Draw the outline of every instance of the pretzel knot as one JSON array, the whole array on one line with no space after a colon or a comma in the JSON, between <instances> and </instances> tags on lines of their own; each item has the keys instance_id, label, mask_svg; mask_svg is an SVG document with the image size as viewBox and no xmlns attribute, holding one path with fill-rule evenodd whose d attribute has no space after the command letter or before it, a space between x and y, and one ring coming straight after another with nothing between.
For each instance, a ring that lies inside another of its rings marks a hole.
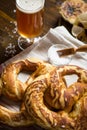
<instances>
[{"instance_id":1,"label":"pretzel knot","mask_svg":"<svg viewBox=\"0 0 87 130\"><path fill-rule=\"evenodd\" d=\"M87 128L87 71L79 67L70 65L65 65L67 66L60 67L55 69L49 73L46 74L39 77L33 82L30 84L26 91L25 96L25 106L28 112L32 117L35 122L39 125L47 129L52 129L57 130L61 129L62 130L86 130ZM65 83L64 76L67 75L73 75L71 74L76 74L78 77L77 81L73 83L69 86L67 86L66 81Z\"/></svg>"},{"instance_id":2,"label":"pretzel knot","mask_svg":"<svg viewBox=\"0 0 87 130\"><path fill-rule=\"evenodd\" d=\"M38 76L42 74L45 74L46 72L51 70L52 69L52 65L49 64L42 61L40 61L36 60L35 62L32 60L27 59L23 60L20 60L10 64L6 66L2 73L1 78L2 82L0 82L0 88L1 93L13 100L21 100L23 97L25 91L28 85ZM22 82L22 81L18 79L18 74L22 71L24 71L29 72L29 76L27 80L28 81ZM1 83L3 84L3 89L1 86L2 86Z\"/></svg>"},{"instance_id":3,"label":"pretzel knot","mask_svg":"<svg viewBox=\"0 0 87 130\"><path fill-rule=\"evenodd\" d=\"M34 62L34 59L24 59L26 60L21 60L11 63L5 67L1 75L0 82L0 91L1 101L0 103L3 105L0 105L0 123L2 123L6 125L7 126L16 127L25 126L29 126L35 124L34 120L32 118L27 112L25 108L23 100L25 91L29 84L31 84L35 79L41 75L46 75L44 74L48 73L54 69L55 67L51 65L50 64L37 59L36 58ZM29 76L26 82L23 83L23 82L19 80L17 76L21 71L25 71L30 72L32 73L29 73ZM19 109L18 111L12 111L16 108L17 105ZM11 99L10 103L8 102L9 98ZM10 109L8 108L12 108ZM4 101L6 102L3 102ZM13 108L13 110L12 109Z\"/></svg>"}]
</instances>

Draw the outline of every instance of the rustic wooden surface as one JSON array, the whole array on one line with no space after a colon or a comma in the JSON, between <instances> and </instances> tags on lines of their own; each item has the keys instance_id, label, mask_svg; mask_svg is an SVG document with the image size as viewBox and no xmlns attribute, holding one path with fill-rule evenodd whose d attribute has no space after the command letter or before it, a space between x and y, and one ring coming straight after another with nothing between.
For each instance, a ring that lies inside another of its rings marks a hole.
<instances>
[{"instance_id":1,"label":"rustic wooden surface","mask_svg":"<svg viewBox=\"0 0 87 130\"><path fill-rule=\"evenodd\" d=\"M17 54L21 52L22 51L18 48L17 43L18 36L19 36L17 32L16 23L16 13L15 0L0 0L0 64L4 62ZM64 1L62 0L46 0L45 7L45 11L44 16L45 18L44 23L44 27L43 31L42 36L46 34L49 30L50 28L54 28L59 25L64 25L69 30L70 30L72 25L71 25L67 22L62 19L58 11L58 8L57 7ZM43 130L39 127L35 126L20 128L11 128L3 125L4 128L1 128L0 126L0 130L2 129L11 130L17 130L15 129L20 130Z\"/></svg>"},{"instance_id":2,"label":"rustic wooden surface","mask_svg":"<svg viewBox=\"0 0 87 130\"><path fill-rule=\"evenodd\" d=\"M17 45L18 36L19 36L17 32L16 23L16 13L15 0L11 0L9 3L9 0L0 0L0 64L4 62L10 58L17 54L21 51ZM46 34L49 30L51 28L53 28L61 24L65 24L65 26L69 23L65 22L61 23L61 17L59 13L57 7L64 1L62 0L46 0L45 5L45 9L44 18L45 16L44 23L44 27L43 31L42 36ZM68 25L67 27L69 27Z\"/></svg>"}]
</instances>

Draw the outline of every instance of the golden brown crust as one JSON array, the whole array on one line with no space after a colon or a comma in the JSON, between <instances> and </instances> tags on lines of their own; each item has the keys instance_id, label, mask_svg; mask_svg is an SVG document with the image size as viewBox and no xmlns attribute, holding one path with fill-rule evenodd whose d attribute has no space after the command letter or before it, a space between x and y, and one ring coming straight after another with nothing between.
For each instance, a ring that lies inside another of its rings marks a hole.
<instances>
[{"instance_id":1,"label":"golden brown crust","mask_svg":"<svg viewBox=\"0 0 87 130\"><path fill-rule=\"evenodd\" d=\"M72 113L71 112L71 117L74 118L75 118L75 125L74 130L86 130L87 128L87 94L84 94L84 95L76 104ZM87 92L86 91L86 93L87 93Z\"/></svg>"},{"instance_id":2,"label":"golden brown crust","mask_svg":"<svg viewBox=\"0 0 87 130\"><path fill-rule=\"evenodd\" d=\"M51 70L52 67L53 66L42 61L37 60L35 61L27 59L24 60L20 60L13 63L11 63L7 66L5 67L4 71L3 71L1 76L3 84L3 94L13 100L21 100L23 98L24 92L28 85L38 76L42 74L44 74ZM23 72L23 70L28 72L32 72L31 76L30 74L29 77L26 82L23 83L23 82L18 79L18 75L22 70Z\"/></svg>"},{"instance_id":3,"label":"golden brown crust","mask_svg":"<svg viewBox=\"0 0 87 130\"><path fill-rule=\"evenodd\" d=\"M23 70L30 71L28 72L33 71L34 71L36 70L38 65L37 63L29 62L29 60L20 60L22 61L17 61L13 63L12 63L5 67L4 71L3 71L1 76L3 84L3 91L4 95L5 95L11 98L12 99L17 100L15 99L19 100L17 99L21 100L23 96L25 90L27 86L26 83L24 83L19 80L18 81L17 75L18 77L18 73L19 73Z\"/></svg>"},{"instance_id":4,"label":"golden brown crust","mask_svg":"<svg viewBox=\"0 0 87 130\"><path fill-rule=\"evenodd\" d=\"M21 70L22 69L29 70L29 69L33 71L33 72L28 80L27 79L26 86L27 86L23 92L24 96L22 99L23 100L21 103L20 110L14 112L0 105L0 122L6 125L9 125L15 127L20 126L24 126L36 124L44 128L48 129L57 130L61 129L62 130L86 130L87 128L87 70L85 70L77 66L71 65L67 65L59 67L55 67L49 64L42 61L37 61L33 62L28 59L20 61L18 61L8 65L4 70L1 78L1 94L6 98L10 95L11 90L6 86L5 88L5 81L7 86L9 81L9 86L14 80L14 85L18 79L12 77L18 77L17 76L17 75ZM69 86L67 86L67 83L64 77L64 76L69 75L71 75L74 74L78 76L78 77L77 81L76 81ZM21 90L21 89L17 91L14 90L14 95L19 94ZM8 92L8 96L5 94L3 89L4 89ZM10 78L12 78L12 81L10 82ZM11 77L9 76L13 74L13 76ZM19 101L19 98L15 100ZM14 99L15 98L11 99L14 100Z\"/></svg>"},{"instance_id":5,"label":"golden brown crust","mask_svg":"<svg viewBox=\"0 0 87 130\"><path fill-rule=\"evenodd\" d=\"M82 13L87 11L87 4L82 0L68 0L64 1L60 8L60 13L64 19L71 23L72 24L74 24L77 17L79 15Z\"/></svg>"},{"instance_id":6,"label":"golden brown crust","mask_svg":"<svg viewBox=\"0 0 87 130\"><path fill-rule=\"evenodd\" d=\"M27 113L23 100L23 96L26 89L29 84L39 76L42 75L44 75L52 70L52 69L56 67L54 67L48 63L45 62L40 60L34 59L27 59L23 60L19 60L11 63L6 66L3 71L1 76L0 83L0 95L3 99L4 96L8 101L10 97L11 101L12 99L12 103L15 99L17 102L18 100L19 105L22 104L21 106L17 106L21 108L20 109L19 111L13 111L7 108L9 106L7 105L4 106L0 105L0 123L14 127L21 126L27 126L31 125L35 123L31 116ZM23 83L17 79L17 77L18 73L22 70L24 70L33 72L30 76L26 83ZM19 100L20 100L22 101L19 102ZM15 105L15 102L14 103Z\"/></svg>"},{"instance_id":7,"label":"golden brown crust","mask_svg":"<svg viewBox=\"0 0 87 130\"><path fill-rule=\"evenodd\" d=\"M14 127L23 126L29 126L33 124L34 124L34 122L32 118L31 119L31 115L30 117L29 115L26 111L26 110L21 111L17 112L12 111L2 106L0 106L0 123L2 123L8 126Z\"/></svg>"},{"instance_id":8,"label":"golden brown crust","mask_svg":"<svg viewBox=\"0 0 87 130\"><path fill-rule=\"evenodd\" d=\"M84 95L86 99L87 97L87 71L81 68L76 66L66 65L67 66L60 67L56 69L55 69L49 73L48 73L45 75L39 77L38 76L36 80L30 84L26 91L25 96L25 105L27 110L30 115L32 115L33 120L39 125L45 128L55 130L61 129L62 130L82 130L81 127L82 124L80 124L81 122L77 125L77 122L79 122L81 118L83 109L83 105L82 107L83 102L82 97L84 100ZM77 82L72 84L69 88L66 87L66 83L64 83L64 81L63 76L68 74L71 75L71 74L75 74L79 77ZM86 125L83 127L87 129L87 122L86 124L87 118L84 118L84 124ZM83 104L86 105L86 102Z\"/></svg>"}]
</instances>

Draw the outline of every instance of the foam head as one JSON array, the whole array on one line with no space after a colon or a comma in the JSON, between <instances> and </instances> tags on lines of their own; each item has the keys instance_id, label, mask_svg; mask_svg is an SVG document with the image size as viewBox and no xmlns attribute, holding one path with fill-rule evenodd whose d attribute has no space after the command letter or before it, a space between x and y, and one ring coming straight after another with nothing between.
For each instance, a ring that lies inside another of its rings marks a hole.
<instances>
[{"instance_id":1,"label":"foam head","mask_svg":"<svg viewBox=\"0 0 87 130\"><path fill-rule=\"evenodd\" d=\"M37 12L43 8L44 6L45 0L16 0L16 7L21 11L27 13L33 13Z\"/></svg>"}]
</instances>

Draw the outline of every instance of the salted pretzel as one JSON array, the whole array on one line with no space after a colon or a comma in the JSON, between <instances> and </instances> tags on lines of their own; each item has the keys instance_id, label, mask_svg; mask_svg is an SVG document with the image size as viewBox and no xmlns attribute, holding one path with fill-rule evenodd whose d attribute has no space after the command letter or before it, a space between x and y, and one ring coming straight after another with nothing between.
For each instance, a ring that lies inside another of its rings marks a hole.
<instances>
[{"instance_id":1,"label":"salted pretzel","mask_svg":"<svg viewBox=\"0 0 87 130\"><path fill-rule=\"evenodd\" d=\"M4 94L7 98L8 97L13 100L21 100L23 98L24 92L28 85L38 76L42 74L44 74L51 70L53 67L53 66L40 60L33 61L35 60L31 59L33 60L29 59L23 59L25 60L21 60L13 62L7 65L4 69L2 73L1 78L3 85L3 87L1 87L2 91L1 89L3 96ZM28 77L27 81L23 82L18 79L18 74L22 71L26 71L30 73L31 71L31 74L29 74L29 79Z\"/></svg>"},{"instance_id":2,"label":"salted pretzel","mask_svg":"<svg viewBox=\"0 0 87 130\"><path fill-rule=\"evenodd\" d=\"M15 105L15 101L14 100L18 101L19 105L18 106L20 107L19 111L14 111L8 108L8 107L5 103L1 105L0 106L0 123L14 127L21 126L29 126L35 124L34 120L32 118L27 112L24 105L23 98L24 92L28 85L35 80L38 76L43 75L44 75L49 72L53 70L52 69L56 68L50 64L45 62L38 59L26 59L24 60L18 60L7 65L4 69L1 76L0 83L0 94L1 98L5 97L7 100L12 99L12 103L13 101ZM18 74L23 70L30 71L32 72L30 76L26 82L24 84L23 82L18 80L17 78ZM21 101L19 103L19 100L23 100ZM10 105L9 107L11 107Z\"/></svg>"},{"instance_id":3,"label":"salted pretzel","mask_svg":"<svg viewBox=\"0 0 87 130\"><path fill-rule=\"evenodd\" d=\"M57 130L61 129L62 130L86 130L87 128L87 71L79 67L71 65L68 65L64 66L56 68L52 71L51 72L44 75L42 75L36 78L29 86L26 90L25 95L24 101L26 109L36 123L44 128L48 129ZM67 85L64 78L65 75L73 75L71 74L76 74L78 77L77 81L76 81L69 86L67 88L66 84Z\"/></svg>"}]
</instances>

